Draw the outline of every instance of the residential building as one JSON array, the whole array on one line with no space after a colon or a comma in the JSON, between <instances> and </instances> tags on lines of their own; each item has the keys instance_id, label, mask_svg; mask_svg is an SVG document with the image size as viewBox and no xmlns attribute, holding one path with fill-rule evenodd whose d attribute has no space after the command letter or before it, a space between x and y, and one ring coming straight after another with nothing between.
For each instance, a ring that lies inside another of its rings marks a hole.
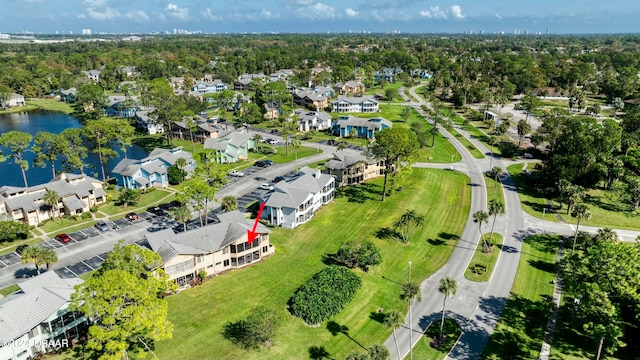
<instances>
[{"instance_id":1,"label":"residential building","mask_svg":"<svg viewBox=\"0 0 640 360\"><path fill-rule=\"evenodd\" d=\"M137 82L135 81L122 81L116 85L116 92L122 93L126 91L126 95L128 95L132 92L136 92L137 88Z\"/></svg>"},{"instance_id":2,"label":"residential building","mask_svg":"<svg viewBox=\"0 0 640 360\"><path fill-rule=\"evenodd\" d=\"M366 89L365 85L361 82L357 81L348 81L344 83L340 83L336 84L336 87L341 94L346 95L360 95L365 93Z\"/></svg>"},{"instance_id":3,"label":"residential building","mask_svg":"<svg viewBox=\"0 0 640 360\"><path fill-rule=\"evenodd\" d=\"M56 209L67 215L79 215L85 212L89 212L91 207L106 203L106 194L102 186L102 182L96 179L83 174L62 173L47 183L29 187L20 187L4 186L0 187L0 217L8 216L15 221L21 221L31 225L37 225L51 217L51 208L45 204L43 199L48 189L54 191L61 197ZM57 212L53 216L58 216Z\"/></svg>"},{"instance_id":4,"label":"residential building","mask_svg":"<svg viewBox=\"0 0 640 360\"><path fill-rule=\"evenodd\" d=\"M196 163L189 152L183 151L182 147L178 147L171 149L155 148L147 157L138 160L132 159L122 159L110 173L115 176L117 185L129 189L133 189L140 190L152 187L165 187L169 185L167 168L175 164L177 159L184 158L187 164L182 170L186 172L188 177L192 174L196 167Z\"/></svg>"},{"instance_id":5,"label":"residential building","mask_svg":"<svg viewBox=\"0 0 640 360\"><path fill-rule=\"evenodd\" d=\"M251 84L251 83L255 81L264 82L270 80L267 76L263 74L243 74L238 77L238 80L234 84L234 90L243 91L249 91L253 90Z\"/></svg>"},{"instance_id":6,"label":"residential building","mask_svg":"<svg viewBox=\"0 0 640 360\"><path fill-rule=\"evenodd\" d=\"M75 102L76 87L74 87L64 90L60 90L60 101L71 103Z\"/></svg>"},{"instance_id":7,"label":"residential building","mask_svg":"<svg viewBox=\"0 0 640 360\"><path fill-rule=\"evenodd\" d=\"M153 113L154 109L147 110L142 110L135 113L136 124L138 128L151 135L165 132L162 124L158 121L156 116Z\"/></svg>"},{"instance_id":8,"label":"residential building","mask_svg":"<svg viewBox=\"0 0 640 360\"><path fill-rule=\"evenodd\" d=\"M252 89L251 85L252 79L248 78L244 78L237 80L234 84L234 90L239 91L251 91Z\"/></svg>"},{"instance_id":9,"label":"residential building","mask_svg":"<svg viewBox=\"0 0 640 360\"><path fill-rule=\"evenodd\" d=\"M9 99L0 99L2 102L0 103L0 107L9 108L15 107L18 106L25 106L26 104L24 96L16 93L11 93L8 98Z\"/></svg>"},{"instance_id":10,"label":"residential building","mask_svg":"<svg viewBox=\"0 0 640 360\"><path fill-rule=\"evenodd\" d=\"M340 150L334 153L334 157L325 164L325 173L335 177L336 185L339 187L358 184L373 178L384 175L385 166L383 161L378 161L374 159L370 159L359 153L349 150Z\"/></svg>"},{"instance_id":11,"label":"residential building","mask_svg":"<svg viewBox=\"0 0 640 360\"><path fill-rule=\"evenodd\" d=\"M99 70L87 70L81 72L86 75L88 79L96 83L99 81L100 72L102 72Z\"/></svg>"},{"instance_id":12,"label":"residential building","mask_svg":"<svg viewBox=\"0 0 640 360\"><path fill-rule=\"evenodd\" d=\"M403 72L402 68L397 67L393 68L389 68L383 67L383 68L379 70L374 73L374 77L375 81L379 81L384 80L388 82L394 82L395 76Z\"/></svg>"},{"instance_id":13,"label":"residential building","mask_svg":"<svg viewBox=\"0 0 640 360\"><path fill-rule=\"evenodd\" d=\"M355 129L357 137L371 139L375 138L375 133L385 128L392 128L392 122L382 117L370 118L360 118L353 116L341 116L332 124L332 133L338 136L343 137L352 136L352 130Z\"/></svg>"},{"instance_id":14,"label":"residential building","mask_svg":"<svg viewBox=\"0 0 640 360\"><path fill-rule=\"evenodd\" d=\"M307 110L299 108L295 110L295 114L298 119L298 130L302 132L306 132L312 129L317 130L321 130L330 129L332 124L332 118L330 114L326 112L312 111Z\"/></svg>"},{"instance_id":15,"label":"residential building","mask_svg":"<svg viewBox=\"0 0 640 360\"><path fill-rule=\"evenodd\" d=\"M275 72L269 76L269 81L287 81L289 77L296 75L293 69L280 69Z\"/></svg>"},{"instance_id":16,"label":"residential building","mask_svg":"<svg viewBox=\"0 0 640 360\"><path fill-rule=\"evenodd\" d=\"M188 140L190 141L192 135L195 142L204 143L206 139L213 138L217 138L233 132L236 129L226 123L220 125L217 118L208 119L201 116L196 116L193 122L195 129L192 134L188 123L188 118L185 118L181 121L174 121L172 125L171 137L175 139Z\"/></svg>"},{"instance_id":17,"label":"residential building","mask_svg":"<svg viewBox=\"0 0 640 360\"><path fill-rule=\"evenodd\" d=\"M492 120L494 121L494 125L496 126L500 123L500 119L499 115L493 112L486 110L484 112L484 120Z\"/></svg>"},{"instance_id":18,"label":"residential building","mask_svg":"<svg viewBox=\"0 0 640 360\"><path fill-rule=\"evenodd\" d=\"M247 129L242 127L220 137L214 138L209 138L204 141L204 149L214 149L216 154L215 159L217 163L233 163L241 160L248 159L249 151L256 149L256 143L253 137L254 135L249 133Z\"/></svg>"},{"instance_id":19,"label":"residential building","mask_svg":"<svg viewBox=\"0 0 640 360\"><path fill-rule=\"evenodd\" d=\"M429 79L433 76L427 70L421 69L415 69L411 71L412 78L413 77L414 77L422 79Z\"/></svg>"},{"instance_id":20,"label":"residential building","mask_svg":"<svg viewBox=\"0 0 640 360\"><path fill-rule=\"evenodd\" d=\"M18 284L20 290L0 300L0 356L1 360L23 360L35 358L38 353L43 353L58 349L71 347L76 340L86 335L88 328L88 321L81 313L70 311L69 306L71 296L75 291L75 286L83 282L80 278L62 279L53 271L49 271Z\"/></svg>"},{"instance_id":21,"label":"residential building","mask_svg":"<svg viewBox=\"0 0 640 360\"><path fill-rule=\"evenodd\" d=\"M332 102L332 112L342 113L349 112L354 112L370 113L379 111L379 103L371 96L346 96L340 95L337 100Z\"/></svg>"},{"instance_id":22,"label":"residential building","mask_svg":"<svg viewBox=\"0 0 640 360\"><path fill-rule=\"evenodd\" d=\"M185 82L185 81L184 77L170 77L169 80L170 84L174 90L177 89L181 89L183 86Z\"/></svg>"},{"instance_id":23,"label":"residential building","mask_svg":"<svg viewBox=\"0 0 640 360\"><path fill-rule=\"evenodd\" d=\"M108 102L105 111L107 116L122 118L134 118L137 112L142 109L137 105L138 97L134 96L127 96L117 95L115 96L108 96L107 99Z\"/></svg>"},{"instance_id":24,"label":"residential building","mask_svg":"<svg viewBox=\"0 0 640 360\"><path fill-rule=\"evenodd\" d=\"M321 87L309 88L305 88L294 91L293 96L293 102L298 105L313 109L319 110L328 107L328 102L330 97L334 95L334 90L329 87L319 86Z\"/></svg>"},{"instance_id":25,"label":"residential building","mask_svg":"<svg viewBox=\"0 0 640 360\"><path fill-rule=\"evenodd\" d=\"M255 263L274 253L276 248L269 242L269 234L272 232L259 222L255 230L260 235L251 242L248 241L248 231L253 229L253 221L246 219L239 211L235 210L230 212L215 214L218 221L203 227L176 234L170 229L147 233L145 237L151 249L159 254L163 262L161 266L169 276L173 280L181 286L187 286L196 279L199 273L203 271L209 276L215 276L228 270L241 268Z\"/></svg>"},{"instance_id":26,"label":"residential building","mask_svg":"<svg viewBox=\"0 0 640 360\"><path fill-rule=\"evenodd\" d=\"M199 81L195 83L191 90L198 93L202 94L215 93L221 92L228 88L226 84L219 79L216 79L210 82L204 81Z\"/></svg>"},{"instance_id":27,"label":"residential building","mask_svg":"<svg viewBox=\"0 0 640 360\"><path fill-rule=\"evenodd\" d=\"M325 204L333 200L335 196L335 178L330 175L321 173L320 170L312 169L306 166L299 170L299 175L289 181L281 181L275 184L273 190L264 195L263 199L265 206L261 218L266 220L274 225L289 228L294 228L309 221L318 210Z\"/></svg>"},{"instance_id":28,"label":"residential building","mask_svg":"<svg viewBox=\"0 0 640 360\"><path fill-rule=\"evenodd\" d=\"M265 103L264 106L265 110L265 114L263 115L264 119L269 120L277 119L280 115L280 111L278 107L275 103Z\"/></svg>"},{"instance_id":29,"label":"residential building","mask_svg":"<svg viewBox=\"0 0 640 360\"><path fill-rule=\"evenodd\" d=\"M124 66L120 68L120 73L123 75L127 78L138 78L141 74L137 69L135 66Z\"/></svg>"}]
</instances>

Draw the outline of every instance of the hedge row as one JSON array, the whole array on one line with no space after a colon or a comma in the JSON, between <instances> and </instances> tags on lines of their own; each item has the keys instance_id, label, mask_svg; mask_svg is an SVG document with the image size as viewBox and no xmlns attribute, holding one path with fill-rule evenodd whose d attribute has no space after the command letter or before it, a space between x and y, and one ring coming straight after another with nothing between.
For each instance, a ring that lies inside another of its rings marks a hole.
<instances>
[{"instance_id":1,"label":"hedge row","mask_svg":"<svg viewBox=\"0 0 640 360\"><path fill-rule=\"evenodd\" d=\"M337 266L329 266L316 274L299 288L290 300L291 311L293 315L301 318L308 324L315 325L336 315L346 304L352 300L356 292L362 285L361 279L353 272L345 268Z\"/></svg>"}]
</instances>

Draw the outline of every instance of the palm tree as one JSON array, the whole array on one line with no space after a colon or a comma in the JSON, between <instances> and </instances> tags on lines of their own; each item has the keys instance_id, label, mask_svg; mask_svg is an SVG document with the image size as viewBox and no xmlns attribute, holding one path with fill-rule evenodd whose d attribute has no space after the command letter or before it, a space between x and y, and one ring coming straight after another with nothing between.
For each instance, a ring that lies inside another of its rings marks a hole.
<instances>
[{"instance_id":1,"label":"palm tree","mask_svg":"<svg viewBox=\"0 0 640 360\"><path fill-rule=\"evenodd\" d=\"M190 210L185 206L184 205L173 209L169 211L170 216L176 221L183 223L183 228L185 232L186 230L186 222L190 220L192 215Z\"/></svg>"},{"instance_id":2,"label":"palm tree","mask_svg":"<svg viewBox=\"0 0 640 360\"><path fill-rule=\"evenodd\" d=\"M400 297L405 300L412 301L414 298L421 302L421 294L420 290L419 285L414 282L407 282L402 285L402 290L401 295Z\"/></svg>"},{"instance_id":3,"label":"palm tree","mask_svg":"<svg viewBox=\"0 0 640 360\"><path fill-rule=\"evenodd\" d=\"M404 242L408 242L415 232L418 227L424 223L425 219L424 215L419 214L414 211L416 210L407 210L394 224L394 229L400 229L401 234Z\"/></svg>"},{"instance_id":4,"label":"palm tree","mask_svg":"<svg viewBox=\"0 0 640 360\"><path fill-rule=\"evenodd\" d=\"M447 298L451 296L456 294L457 288L458 283L454 279L447 277L441 279L440 284L438 291L444 294L444 298L443 302L441 322L439 334L439 338L442 339L443 335L443 331L445 316L445 310L446 302Z\"/></svg>"},{"instance_id":5,"label":"palm tree","mask_svg":"<svg viewBox=\"0 0 640 360\"><path fill-rule=\"evenodd\" d=\"M253 135L253 140L255 143L255 151L258 152L259 152L259 145L263 139L262 135L258 133L257 133Z\"/></svg>"},{"instance_id":6,"label":"palm tree","mask_svg":"<svg viewBox=\"0 0 640 360\"><path fill-rule=\"evenodd\" d=\"M384 346L380 344L373 344L368 350L368 359L371 360L389 360L390 358L390 354L388 349Z\"/></svg>"},{"instance_id":7,"label":"palm tree","mask_svg":"<svg viewBox=\"0 0 640 360\"><path fill-rule=\"evenodd\" d=\"M602 228L597 230L597 232L594 237L595 242L596 241L603 241L610 242L616 244L617 244L619 240L618 235L613 229L606 227L608 228Z\"/></svg>"},{"instance_id":8,"label":"palm tree","mask_svg":"<svg viewBox=\"0 0 640 360\"><path fill-rule=\"evenodd\" d=\"M179 157L181 158L176 159L175 164L175 166L181 170L182 180L183 182L185 179L185 173L184 168L186 168L187 164L187 162L185 158Z\"/></svg>"},{"instance_id":9,"label":"palm tree","mask_svg":"<svg viewBox=\"0 0 640 360\"><path fill-rule=\"evenodd\" d=\"M29 168L29 162L23 158L24 152L28 151L32 138L31 134L24 132L12 130L0 135L0 145L10 149L9 157L13 158L13 163L19 166L21 170L25 187L28 187L26 172Z\"/></svg>"},{"instance_id":10,"label":"palm tree","mask_svg":"<svg viewBox=\"0 0 640 360\"><path fill-rule=\"evenodd\" d=\"M229 212L238 209L237 198L233 196L229 195L230 196L225 196L221 201L221 208L223 212Z\"/></svg>"},{"instance_id":11,"label":"palm tree","mask_svg":"<svg viewBox=\"0 0 640 360\"><path fill-rule=\"evenodd\" d=\"M46 264L47 271L48 270L50 270L52 264L56 263L58 261L58 257L57 254L54 249L53 249L47 248L49 249L42 249L40 254L40 258L42 262Z\"/></svg>"},{"instance_id":12,"label":"palm tree","mask_svg":"<svg viewBox=\"0 0 640 360\"><path fill-rule=\"evenodd\" d=\"M489 214L487 212L480 210L481 211L476 211L473 215L474 222L478 223L479 227L479 230L481 234L481 238L484 243L484 237L482 231L482 227L483 223L487 223L489 218Z\"/></svg>"},{"instance_id":13,"label":"palm tree","mask_svg":"<svg viewBox=\"0 0 640 360\"><path fill-rule=\"evenodd\" d=\"M400 352L396 336L396 330L404 323L403 316L397 311L392 311L385 315L384 320L384 324L387 328L391 328L393 332L393 335L399 360L401 360Z\"/></svg>"},{"instance_id":14,"label":"palm tree","mask_svg":"<svg viewBox=\"0 0 640 360\"><path fill-rule=\"evenodd\" d=\"M432 143L431 147L434 148L435 146L435 139L436 137L439 133L439 131L436 125L433 126L433 127L428 130L429 135L431 135L432 139Z\"/></svg>"},{"instance_id":15,"label":"palm tree","mask_svg":"<svg viewBox=\"0 0 640 360\"><path fill-rule=\"evenodd\" d=\"M291 139L291 143L294 151L295 161L295 163L294 163L297 169L297 151L301 145L301 140L299 136L298 135L294 135Z\"/></svg>"},{"instance_id":16,"label":"palm tree","mask_svg":"<svg viewBox=\"0 0 640 360\"><path fill-rule=\"evenodd\" d=\"M55 212L58 212L58 205L60 198L59 194L54 190L46 190L45 195L44 193L43 200L44 204L50 207L50 218L53 219Z\"/></svg>"},{"instance_id":17,"label":"palm tree","mask_svg":"<svg viewBox=\"0 0 640 360\"><path fill-rule=\"evenodd\" d=\"M40 273L40 266L43 262L42 255L42 248L35 245L30 245L24 249L21 255L21 262L24 264L30 263L34 263L38 276Z\"/></svg>"},{"instance_id":18,"label":"palm tree","mask_svg":"<svg viewBox=\"0 0 640 360\"><path fill-rule=\"evenodd\" d=\"M501 202L495 199L493 199L489 201L488 206L488 212L489 216L493 216L494 217L491 229L490 242L491 243L492 243L492 239L495 223L498 215L504 214L505 212L505 205ZM487 252L489 247L487 243Z\"/></svg>"},{"instance_id":19,"label":"palm tree","mask_svg":"<svg viewBox=\"0 0 640 360\"><path fill-rule=\"evenodd\" d=\"M584 203L579 203L574 206L571 216L577 218L576 232L575 232L573 244L572 253L575 251L576 244L578 235L579 227L582 220L587 220L591 218L591 214L588 205Z\"/></svg>"}]
</instances>

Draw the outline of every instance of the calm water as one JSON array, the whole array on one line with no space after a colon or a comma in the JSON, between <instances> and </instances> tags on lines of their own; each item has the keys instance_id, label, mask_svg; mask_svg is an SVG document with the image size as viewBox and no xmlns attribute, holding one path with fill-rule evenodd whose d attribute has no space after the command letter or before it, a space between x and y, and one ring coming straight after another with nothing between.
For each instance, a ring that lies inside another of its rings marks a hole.
<instances>
[{"instance_id":1,"label":"calm water","mask_svg":"<svg viewBox=\"0 0 640 360\"><path fill-rule=\"evenodd\" d=\"M35 112L4 114L0 114L0 134L14 130L27 132L33 135L40 131L46 131L57 134L68 128L81 128L80 122L75 118L62 113L49 111L39 111ZM29 161L29 169L26 173L29 186L45 183L51 180L52 176L49 163L43 168L34 166L32 162L35 157L33 152L29 151L24 154L25 160ZM20 168L10 158L0 164L0 185L24 186ZM86 161L89 165L84 172L89 175L100 179L98 156L90 153ZM137 145L133 145L127 149L127 158L140 159L147 155L146 151ZM109 171L113 169L122 156L118 145L115 149L120 154L118 158L111 160L108 165ZM8 149L0 147L5 155L9 153ZM61 169L59 161L56 165L56 170Z\"/></svg>"}]
</instances>

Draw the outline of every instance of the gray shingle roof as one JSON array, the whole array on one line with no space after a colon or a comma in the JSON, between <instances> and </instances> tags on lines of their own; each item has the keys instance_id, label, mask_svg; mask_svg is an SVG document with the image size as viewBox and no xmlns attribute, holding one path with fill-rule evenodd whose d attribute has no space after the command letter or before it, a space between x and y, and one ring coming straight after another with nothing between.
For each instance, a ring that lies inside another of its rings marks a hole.
<instances>
[{"instance_id":1,"label":"gray shingle roof","mask_svg":"<svg viewBox=\"0 0 640 360\"><path fill-rule=\"evenodd\" d=\"M274 185L274 191L266 195L266 206L278 208L286 207L291 208L297 208L308 198L310 194L320 192L323 187L330 183L334 179L331 175L320 173L316 170L306 166L299 170L301 175L291 182L282 181Z\"/></svg>"}]
</instances>

